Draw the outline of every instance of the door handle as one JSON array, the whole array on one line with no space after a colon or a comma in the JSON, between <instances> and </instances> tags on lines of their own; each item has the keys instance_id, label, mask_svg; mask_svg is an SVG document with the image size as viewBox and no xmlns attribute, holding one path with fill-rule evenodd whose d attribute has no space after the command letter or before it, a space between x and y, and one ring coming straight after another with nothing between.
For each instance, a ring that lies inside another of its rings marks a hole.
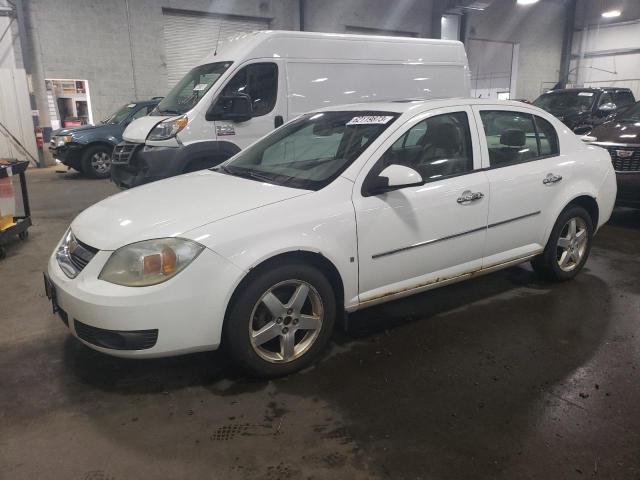
<instances>
[{"instance_id":1,"label":"door handle","mask_svg":"<svg viewBox=\"0 0 640 480\"><path fill-rule=\"evenodd\" d=\"M462 204L468 204L468 203L482 199L485 195L481 192L472 192L468 190L463 192L461 196L457 199L457 203Z\"/></svg>"},{"instance_id":2,"label":"door handle","mask_svg":"<svg viewBox=\"0 0 640 480\"><path fill-rule=\"evenodd\" d=\"M556 183L562 180L564 178L560 175L556 175L552 173L550 173L543 179L542 183L545 185L548 185Z\"/></svg>"},{"instance_id":3,"label":"door handle","mask_svg":"<svg viewBox=\"0 0 640 480\"><path fill-rule=\"evenodd\" d=\"M283 117L280 115L276 115L274 118L274 128L277 128L283 125L284 121Z\"/></svg>"}]
</instances>

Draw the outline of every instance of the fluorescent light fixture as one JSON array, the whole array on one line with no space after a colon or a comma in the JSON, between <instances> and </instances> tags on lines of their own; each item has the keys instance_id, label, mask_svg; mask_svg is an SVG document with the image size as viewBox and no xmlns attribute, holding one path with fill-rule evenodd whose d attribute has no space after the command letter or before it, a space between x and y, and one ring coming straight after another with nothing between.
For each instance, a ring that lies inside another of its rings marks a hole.
<instances>
[{"instance_id":1,"label":"fluorescent light fixture","mask_svg":"<svg viewBox=\"0 0 640 480\"><path fill-rule=\"evenodd\" d=\"M607 18L612 18L617 17L621 15L621 11L619 10L610 10L602 13L602 17Z\"/></svg>"},{"instance_id":2,"label":"fluorescent light fixture","mask_svg":"<svg viewBox=\"0 0 640 480\"><path fill-rule=\"evenodd\" d=\"M540 0L517 0L517 3L521 5L530 5L538 2Z\"/></svg>"}]
</instances>

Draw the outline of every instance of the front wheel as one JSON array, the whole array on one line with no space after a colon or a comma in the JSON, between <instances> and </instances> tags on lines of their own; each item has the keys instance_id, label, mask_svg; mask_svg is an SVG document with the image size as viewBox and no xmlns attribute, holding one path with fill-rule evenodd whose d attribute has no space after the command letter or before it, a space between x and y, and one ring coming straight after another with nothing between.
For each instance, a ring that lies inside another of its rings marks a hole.
<instances>
[{"instance_id":1,"label":"front wheel","mask_svg":"<svg viewBox=\"0 0 640 480\"><path fill-rule=\"evenodd\" d=\"M82 157L81 164L81 172L89 178L99 179L110 178L111 163L111 156L112 150L106 146L102 145L97 145L87 148Z\"/></svg>"},{"instance_id":2,"label":"front wheel","mask_svg":"<svg viewBox=\"0 0 640 480\"><path fill-rule=\"evenodd\" d=\"M589 255L593 234L593 225L591 217L585 209L577 205L570 205L559 216L554 226L544 252L531 262L535 271L544 277L552 280L563 281L575 277L583 267Z\"/></svg>"},{"instance_id":3,"label":"front wheel","mask_svg":"<svg viewBox=\"0 0 640 480\"><path fill-rule=\"evenodd\" d=\"M336 317L336 301L334 291L324 274L314 267L296 262L290 262L258 273L245 284L235 298L227 316L224 329L224 346L235 360L251 373L260 377L275 377L289 374L305 368L315 360L329 341Z\"/></svg>"}]
</instances>

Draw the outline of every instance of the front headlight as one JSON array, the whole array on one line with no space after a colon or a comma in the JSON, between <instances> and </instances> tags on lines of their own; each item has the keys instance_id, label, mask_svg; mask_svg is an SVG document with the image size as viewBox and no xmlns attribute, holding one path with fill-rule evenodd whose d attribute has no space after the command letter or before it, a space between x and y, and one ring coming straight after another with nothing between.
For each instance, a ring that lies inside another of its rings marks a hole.
<instances>
[{"instance_id":1,"label":"front headlight","mask_svg":"<svg viewBox=\"0 0 640 480\"><path fill-rule=\"evenodd\" d=\"M58 147L63 146L67 143L71 143L73 141L73 137L70 135L66 135L64 136L56 136L55 139L55 145Z\"/></svg>"},{"instance_id":2,"label":"front headlight","mask_svg":"<svg viewBox=\"0 0 640 480\"><path fill-rule=\"evenodd\" d=\"M187 126L188 122L188 116L182 116L180 117L166 120L161 122L155 126L148 136L148 140L165 140L173 137Z\"/></svg>"},{"instance_id":3,"label":"front headlight","mask_svg":"<svg viewBox=\"0 0 640 480\"><path fill-rule=\"evenodd\" d=\"M69 228L65 233L60 243L56 252L56 259L60 267L69 278L75 278L79 273L71 261L70 252L74 250L77 246L77 240Z\"/></svg>"},{"instance_id":4,"label":"front headlight","mask_svg":"<svg viewBox=\"0 0 640 480\"><path fill-rule=\"evenodd\" d=\"M123 286L138 287L154 285L161 283L173 277L189 265L203 250L204 246L193 241L179 238L163 238L134 243L123 247L114 252L104 266L98 278L105 281Z\"/></svg>"}]
</instances>

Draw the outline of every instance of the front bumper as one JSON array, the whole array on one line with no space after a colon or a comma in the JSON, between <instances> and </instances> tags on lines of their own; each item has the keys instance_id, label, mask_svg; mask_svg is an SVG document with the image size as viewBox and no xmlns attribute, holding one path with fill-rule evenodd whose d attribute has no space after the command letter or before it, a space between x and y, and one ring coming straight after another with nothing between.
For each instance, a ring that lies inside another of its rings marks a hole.
<instances>
[{"instance_id":1,"label":"front bumper","mask_svg":"<svg viewBox=\"0 0 640 480\"><path fill-rule=\"evenodd\" d=\"M56 147L50 144L49 147L49 151L53 157L62 163L75 169L80 169L81 154L82 146L77 144L70 143L63 146Z\"/></svg>"},{"instance_id":2,"label":"front bumper","mask_svg":"<svg viewBox=\"0 0 640 480\"><path fill-rule=\"evenodd\" d=\"M147 287L125 287L99 280L98 275L112 252L100 250L74 280L68 278L60 268L54 256L49 259L48 276L55 289L56 303L64 313L70 332L88 346L96 350L115 356L133 358L168 356L215 349L219 346L226 307L234 287L243 274L241 270L209 249L205 249L192 263L175 277L163 283Z\"/></svg>"},{"instance_id":3,"label":"front bumper","mask_svg":"<svg viewBox=\"0 0 640 480\"><path fill-rule=\"evenodd\" d=\"M635 208L640 208L640 172L616 172L616 176L618 188L618 192L616 200L616 205L621 206Z\"/></svg>"},{"instance_id":4,"label":"front bumper","mask_svg":"<svg viewBox=\"0 0 640 480\"><path fill-rule=\"evenodd\" d=\"M122 142L115 147L112 159L111 174L111 179L119 188L124 189L132 188L147 183L177 175L183 172L188 160L182 153L182 147L153 147L141 144L135 144L128 142Z\"/></svg>"}]
</instances>

